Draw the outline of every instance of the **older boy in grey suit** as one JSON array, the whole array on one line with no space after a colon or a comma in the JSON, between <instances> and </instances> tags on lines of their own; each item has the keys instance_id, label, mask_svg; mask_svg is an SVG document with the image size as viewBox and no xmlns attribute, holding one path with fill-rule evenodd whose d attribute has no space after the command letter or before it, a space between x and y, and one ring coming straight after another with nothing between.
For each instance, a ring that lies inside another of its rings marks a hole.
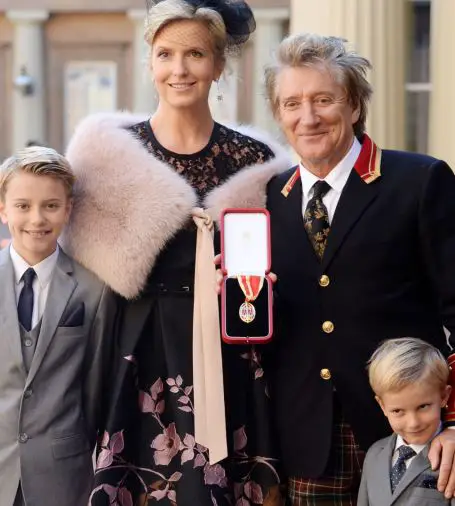
<instances>
[{"instance_id":1,"label":"older boy in grey suit","mask_svg":"<svg viewBox=\"0 0 455 506\"><path fill-rule=\"evenodd\" d=\"M432 471L428 456L429 443L441 428L441 410L446 404L452 388L448 386L449 368L446 361L440 352L430 344L418 339L408 338L387 340L374 353L369 363L369 379L377 399L395 434L377 442L369 449L364 464L357 506L431 506L455 504L455 499L446 499L443 494L437 490L438 473Z\"/></svg>"},{"instance_id":2,"label":"older boy in grey suit","mask_svg":"<svg viewBox=\"0 0 455 506\"><path fill-rule=\"evenodd\" d=\"M0 506L85 506L88 502L93 476L92 452L103 411L102 397L107 388L107 374L110 363L111 338L115 309L112 295L96 277L65 254L58 246L57 239L70 214L74 176L66 159L49 148L31 147L6 160L0 167L0 213L3 222L8 224L12 238L11 245L0 252Z\"/></svg>"}]
</instances>

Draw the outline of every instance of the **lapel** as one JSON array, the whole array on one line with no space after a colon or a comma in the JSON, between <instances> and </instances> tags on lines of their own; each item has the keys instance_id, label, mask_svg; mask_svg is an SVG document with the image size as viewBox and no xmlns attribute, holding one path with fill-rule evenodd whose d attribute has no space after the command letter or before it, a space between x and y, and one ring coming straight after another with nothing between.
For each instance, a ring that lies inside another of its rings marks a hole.
<instances>
[{"instance_id":1,"label":"lapel","mask_svg":"<svg viewBox=\"0 0 455 506\"><path fill-rule=\"evenodd\" d=\"M22 356L21 341L17 311L17 305L15 291L15 281L14 270L10 255L9 247L0 251L0 327L1 331L0 344L1 355L5 356L5 352L7 352L7 347L14 358L14 363L20 364L21 372L25 378L26 374Z\"/></svg>"},{"instance_id":2,"label":"lapel","mask_svg":"<svg viewBox=\"0 0 455 506\"><path fill-rule=\"evenodd\" d=\"M287 225L286 233L293 250L298 258L303 258L305 248L310 251L310 256L314 261L315 266L320 266L320 263L304 227L302 209L302 184L299 176L287 197L280 195L280 198L284 200L284 205L280 205L280 209L286 212L286 219L284 220Z\"/></svg>"},{"instance_id":3,"label":"lapel","mask_svg":"<svg viewBox=\"0 0 455 506\"><path fill-rule=\"evenodd\" d=\"M431 467L428 458L428 445L415 457L410 466L407 470L402 479L398 484L392 496L392 505L399 497L412 483L422 472Z\"/></svg>"},{"instance_id":4,"label":"lapel","mask_svg":"<svg viewBox=\"0 0 455 506\"><path fill-rule=\"evenodd\" d=\"M368 184L361 179L357 172L353 169L343 190L335 212L321 266L323 271L326 271L333 258L345 239L347 235L362 215L366 208L373 202L377 195L380 187L380 180Z\"/></svg>"},{"instance_id":5,"label":"lapel","mask_svg":"<svg viewBox=\"0 0 455 506\"><path fill-rule=\"evenodd\" d=\"M48 296L44 312L38 341L35 352L27 379L27 385L31 383L35 376L40 366L57 329L58 324L72 294L77 285L77 283L73 276L73 268L71 260L67 257L65 253L60 249L54 272L50 283Z\"/></svg>"},{"instance_id":6,"label":"lapel","mask_svg":"<svg viewBox=\"0 0 455 506\"><path fill-rule=\"evenodd\" d=\"M371 497L383 498L383 504L387 506L391 504L392 498L392 494L390 482L390 473L392 456L396 442L396 435L392 435L385 441L382 449L378 455L374 467L370 472L368 484L369 488L371 488Z\"/></svg>"}]
</instances>

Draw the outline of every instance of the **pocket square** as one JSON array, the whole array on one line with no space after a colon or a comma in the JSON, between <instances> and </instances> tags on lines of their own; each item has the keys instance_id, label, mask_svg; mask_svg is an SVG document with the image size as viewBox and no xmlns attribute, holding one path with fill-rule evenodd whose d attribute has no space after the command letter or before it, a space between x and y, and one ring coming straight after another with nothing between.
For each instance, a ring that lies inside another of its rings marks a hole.
<instances>
[{"instance_id":1,"label":"pocket square","mask_svg":"<svg viewBox=\"0 0 455 506\"><path fill-rule=\"evenodd\" d=\"M76 327L84 325L85 310L85 306L83 302L82 302L74 308L71 308L68 314L64 314L62 318L61 322L59 326L64 327Z\"/></svg>"},{"instance_id":2,"label":"pocket square","mask_svg":"<svg viewBox=\"0 0 455 506\"><path fill-rule=\"evenodd\" d=\"M437 482L438 478L436 475L432 474L422 474L416 486L420 488L432 489L436 490L437 488Z\"/></svg>"}]
</instances>

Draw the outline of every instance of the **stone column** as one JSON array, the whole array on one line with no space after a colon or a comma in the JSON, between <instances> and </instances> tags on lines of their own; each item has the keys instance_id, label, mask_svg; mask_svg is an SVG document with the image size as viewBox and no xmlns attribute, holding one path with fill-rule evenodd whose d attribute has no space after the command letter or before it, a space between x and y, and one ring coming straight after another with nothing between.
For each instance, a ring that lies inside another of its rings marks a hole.
<instances>
[{"instance_id":1,"label":"stone column","mask_svg":"<svg viewBox=\"0 0 455 506\"><path fill-rule=\"evenodd\" d=\"M273 55L284 36L284 24L289 18L289 9L285 8L259 8L254 10L257 25L253 40L254 46L253 98L253 125L262 129L267 130L275 135L279 130L273 118L268 104L265 99L264 76L264 67L272 61Z\"/></svg>"},{"instance_id":2,"label":"stone column","mask_svg":"<svg viewBox=\"0 0 455 506\"><path fill-rule=\"evenodd\" d=\"M158 101L157 96L152 81L152 76L147 66L146 58L148 49L148 46L144 39L144 31L146 11L141 9L133 9L128 11L128 15L134 24L135 28L134 37L134 66L133 77L134 81L133 90L133 112L138 113L144 113L149 114L155 111Z\"/></svg>"},{"instance_id":3,"label":"stone column","mask_svg":"<svg viewBox=\"0 0 455 506\"><path fill-rule=\"evenodd\" d=\"M454 132L455 102L453 98L455 87L455 69L453 63L455 43L455 32L453 24L455 17L455 2L451 0L432 0L431 9L431 31L430 56L432 89L430 95L430 109L429 150L432 155L447 161L455 171L455 151Z\"/></svg>"},{"instance_id":4,"label":"stone column","mask_svg":"<svg viewBox=\"0 0 455 506\"><path fill-rule=\"evenodd\" d=\"M46 142L46 105L45 82L44 43L43 25L49 16L49 12L42 10L11 10L5 13L14 26L13 80L20 75L23 69L33 79L33 89L31 94L24 96L17 88L13 93L12 121L13 125L12 140L12 146L14 150L24 148L28 141Z\"/></svg>"},{"instance_id":5,"label":"stone column","mask_svg":"<svg viewBox=\"0 0 455 506\"><path fill-rule=\"evenodd\" d=\"M407 9L406 0L291 0L291 32L314 32L326 35L340 36L346 38L361 55L366 57L373 63L373 71L368 75L374 91L367 124L368 132L381 147L395 149L405 149L405 79L406 57L405 47L407 22L406 17Z\"/></svg>"}]
</instances>

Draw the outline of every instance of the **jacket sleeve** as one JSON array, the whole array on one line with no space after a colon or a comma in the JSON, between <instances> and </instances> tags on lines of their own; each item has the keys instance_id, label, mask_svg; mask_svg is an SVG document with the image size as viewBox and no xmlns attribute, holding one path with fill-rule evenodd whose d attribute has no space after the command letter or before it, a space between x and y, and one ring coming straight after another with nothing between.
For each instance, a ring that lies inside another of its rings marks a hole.
<instances>
[{"instance_id":1,"label":"jacket sleeve","mask_svg":"<svg viewBox=\"0 0 455 506\"><path fill-rule=\"evenodd\" d=\"M440 312L442 323L450 334L449 343L451 349L448 360L450 366L455 363L455 356L453 352L455 348L455 175L448 165L442 161L435 161L430 167L423 188L419 213L420 234L424 260L427 272L434 288L434 292ZM445 422L455 422L455 396L452 392L445 418ZM451 370L451 384L455 387L455 375Z\"/></svg>"},{"instance_id":2,"label":"jacket sleeve","mask_svg":"<svg viewBox=\"0 0 455 506\"><path fill-rule=\"evenodd\" d=\"M369 506L368 492L367 475L367 465L368 453L363 466L361 482L360 484L357 502L357 506Z\"/></svg>"},{"instance_id":3,"label":"jacket sleeve","mask_svg":"<svg viewBox=\"0 0 455 506\"><path fill-rule=\"evenodd\" d=\"M95 445L97 433L104 427L104 421L107 415L107 408L111 389L110 384L114 362L114 351L116 335L116 324L118 316L118 307L116 297L108 287L104 286L98 305L92 326L87 349L84 373L84 411L89 430L89 436L92 447Z\"/></svg>"}]
</instances>

